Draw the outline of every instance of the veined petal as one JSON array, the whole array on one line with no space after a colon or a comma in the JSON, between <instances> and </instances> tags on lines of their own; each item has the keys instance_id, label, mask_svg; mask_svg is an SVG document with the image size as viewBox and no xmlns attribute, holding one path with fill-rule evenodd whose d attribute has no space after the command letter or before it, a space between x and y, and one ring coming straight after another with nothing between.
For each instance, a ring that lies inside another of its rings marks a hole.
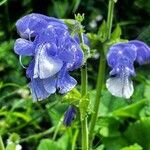
<instances>
[{"instance_id":1,"label":"veined petal","mask_svg":"<svg viewBox=\"0 0 150 150\"><path fill-rule=\"evenodd\" d=\"M38 78L42 79L47 78L52 76L56 74L62 67L63 63L60 59L48 56L47 51L47 49L46 44L41 44L38 48L38 49L35 59L34 75L34 78L40 77Z\"/></svg>"},{"instance_id":2,"label":"veined petal","mask_svg":"<svg viewBox=\"0 0 150 150\"><path fill-rule=\"evenodd\" d=\"M17 21L16 26L18 31L21 36L21 37L28 38L30 37L28 36L34 36L39 33L43 30L47 28L49 25L54 26L60 26L62 28L67 30L68 29L66 25L61 21L58 19L51 17L46 16L41 14L32 13L32 14L27 15L23 17Z\"/></svg>"},{"instance_id":3,"label":"veined petal","mask_svg":"<svg viewBox=\"0 0 150 150\"><path fill-rule=\"evenodd\" d=\"M83 57L85 57L83 56L83 53L80 47L73 47L74 50L74 58L73 61L74 62L73 65L70 66L69 65L67 66L69 71L72 71L80 67L83 65ZM69 67L68 67L69 66Z\"/></svg>"},{"instance_id":4,"label":"veined petal","mask_svg":"<svg viewBox=\"0 0 150 150\"><path fill-rule=\"evenodd\" d=\"M34 101L46 99L47 97L56 92L56 79L54 78L50 78L52 77L45 79L35 78L37 79L31 79L31 83L30 81L29 85L33 98Z\"/></svg>"},{"instance_id":5,"label":"veined petal","mask_svg":"<svg viewBox=\"0 0 150 150\"><path fill-rule=\"evenodd\" d=\"M33 59L29 64L29 65L26 71L26 74L28 78L32 79L33 77L34 72L35 60Z\"/></svg>"},{"instance_id":6,"label":"veined petal","mask_svg":"<svg viewBox=\"0 0 150 150\"><path fill-rule=\"evenodd\" d=\"M30 84L29 82L29 87L31 91L33 99L33 101L41 100L45 99L50 95L45 89L43 85L43 80L42 80L38 78L36 79L31 80Z\"/></svg>"},{"instance_id":7,"label":"veined petal","mask_svg":"<svg viewBox=\"0 0 150 150\"><path fill-rule=\"evenodd\" d=\"M15 53L19 54L17 55L31 56L35 53L34 52L35 47L33 43L33 42L20 38L18 39L17 39L14 45L14 49Z\"/></svg>"},{"instance_id":8,"label":"veined petal","mask_svg":"<svg viewBox=\"0 0 150 150\"><path fill-rule=\"evenodd\" d=\"M110 75L116 75L121 74L124 70L124 72L128 72L128 76L129 75L135 76L134 63L135 62L131 60L127 57L123 56L119 58L118 59L118 60L115 66L112 67L112 72L111 70Z\"/></svg>"},{"instance_id":9,"label":"veined petal","mask_svg":"<svg viewBox=\"0 0 150 150\"><path fill-rule=\"evenodd\" d=\"M71 39L67 39L65 42L65 44L61 51L60 52L58 56L60 59L64 61L67 65L67 69L70 71L71 71L78 68L82 65L83 61L83 53L80 47L80 46L74 39L70 38Z\"/></svg>"},{"instance_id":10,"label":"veined petal","mask_svg":"<svg viewBox=\"0 0 150 150\"><path fill-rule=\"evenodd\" d=\"M70 36L67 40L66 38L62 43L60 39L59 46L60 44L59 48L58 57L66 63L73 63L74 55L73 45L72 44L70 40Z\"/></svg>"},{"instance_id":11,"label":"veined petal","mask_svg":"<svg viewBox=\"0 0 150 150\"><path fill-rule=\"evenodd\" d=\"M109 51L107 55L107 58L108 64L110 67L114 67L120 60L121 59L123 58L121 57L125 57L131 61L134 61L136 58L137 54L135 49L133 45L132 44L124 43L118 43L110 47Z\"/></svg>"},{"instance_id":12,"label":"veined petal","mask_svg":"<svg viewBox=\"0 0 150 150\"><path fill-rule=\"evenodd\" d=\"M65 68L62 68L58 75L57 88L59 89L59 93L63 94L68 92L74 88L77 83L77 82L74 78L69 75Z\"/></svg>"},{"instance_id":13,"label":"veined petal","mask_svg":"<svg viewBox=\"0 0 150 150\"><path fill-rule=\"evenodd\" d=\"M56 92L56 84L57 80L55 76L51 77L50 77L46 79L43 79L43 84L45 89L48 93L52 94Z\"/></svg>"},{"instance_id":14,"label":"veined petal","mask_svg":"<svg viewBox=\"0 0 150 150\"><path fill-rule=\"evenodd\" d=\"M113 95L118 97L122 97L128 99L132 96L134 90L133 87L133 82L131 81L129 76L123 73L122 75L118 75L115 77L111 77L107 80L106 85L107 88L109 92Z\"/></svg>"},{"instance_id":15,"label":"veined petal","mask_svg":"<svg viewBox=\"0 0 150 150\"><path fill-rule=\"evenodd\" d=\"M42 19L43 19L53 26L57 26L55 27L60 26L62 28L68 29L67 25L64 24L64 22L56 18L47 16L40 14L36 13L33 13L29 15L32 16Z\"/></svg>"},{"instance_id":16,"label":"veined petal","mask_svg":"<svg viewBox=\"0 0 150 150\"><path fill-rule=\"evenodd\" d=\"M141 41L135 40L131 40L133 41L128 42L134 46L137 52L137 55L136 60L140 65L150 63L150 47L143 42Z\"/></svg>"},{"instance_id":17,"label":"veined petal","mask_svg":"<svg viewBox=\"0 0 150 150\"><path fill-rule=\"evenodd\" d=\"M16 24L17 30L19 32L20 36L24 38L28 38L34 36L36 36L37 33L39 33L48 26L47 20L46 22L44 19L43 19L31 14L30 14L28 15L27 15L18 20Z\"/></svg>"}]
</instances>

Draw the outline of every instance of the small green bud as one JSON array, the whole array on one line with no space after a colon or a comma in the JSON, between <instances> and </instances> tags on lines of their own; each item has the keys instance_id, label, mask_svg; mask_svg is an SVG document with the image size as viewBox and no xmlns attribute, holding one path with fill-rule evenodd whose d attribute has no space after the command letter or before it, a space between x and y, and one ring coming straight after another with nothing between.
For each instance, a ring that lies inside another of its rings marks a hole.
<instances>
[{"instance_id":1,"label":"small green bud","mask_svg":"<svg viewBox=\"0 0 150 150\"><path fill-rule=\"evenodd\" d=\"M82 21L83 23L84 18L84 14L82 14L82 15L78 13L77 16L75 13L75 20L76 20L81 23Z\"/></svg>"}]
</instances>

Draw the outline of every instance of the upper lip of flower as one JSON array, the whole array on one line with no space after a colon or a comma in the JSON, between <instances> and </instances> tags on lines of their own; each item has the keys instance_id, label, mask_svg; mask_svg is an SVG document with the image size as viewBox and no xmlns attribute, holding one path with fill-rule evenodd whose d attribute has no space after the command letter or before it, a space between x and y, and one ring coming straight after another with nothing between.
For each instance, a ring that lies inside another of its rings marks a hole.
<instances>
[{"instance_id":1,"label":"upper lip of flower","mask_svg":"<svg viewBox=\"0 0 150 150\"><path fill-rule=\"evenodd\" d=\"M31 37L31 35L36 33L36 34L40 32L43 29L48 28L48 27L51 23L51 26L55 27L59 27L59 25L62 29L67 30L68 30L68 27L61 21L52 17L48 17L40 14L33 13L28 15L27 15L18 20L16 23L17 30L21 37L25 38L29 38L30 35Z\"/></svg>"}]
</instances>

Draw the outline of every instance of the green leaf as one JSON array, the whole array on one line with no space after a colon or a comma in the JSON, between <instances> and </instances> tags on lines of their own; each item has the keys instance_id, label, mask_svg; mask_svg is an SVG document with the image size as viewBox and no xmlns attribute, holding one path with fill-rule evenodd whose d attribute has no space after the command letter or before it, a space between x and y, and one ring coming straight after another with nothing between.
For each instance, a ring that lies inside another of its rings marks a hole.
<instances>
[{"instance_id":1,"label":"green leaf","mask_svg":"<svg viewBox=\"0 0 150 150\"><path fill-rule=\"evenodd\" d=\"M69 92L62 98L62 102L65 103L67 103L77 105L80 99L81 99L81 95L79 91L75 88Z\"/></svg>"},{"instance_id":2,"label":"green leaf","mask_svg":"<svg viewBox=\"0 0 150 150\"><path fill-rule=\"evenodd\" d=\"M101 145L99 146L94 150L104 150L105 146L103 145Z\"/></svg>"},{"instance_id":3,"label":"green leaf","mask_svg":"<svg viewBox=\"0 0 150 150\"><path fill-rule=\"evenodd\" d=\"M106 148L106 150L119 150L123 147L127 145L127 142L123 137L119 136L117 137L113 137L107 138L103 137L102 140Z\"/></svg>"},{"instance_id":4,"label":"green leaf","mask_svg":"<svg viewBox=\"0 0 150 150\"><path fill-rule=\"evenodd\" d=\"M147 81L147 85L146 83L144 93L145 98L149 99L150 95L150 81Z\"/></svg>"},{"instance_id":5,"label":"green leaf","mask_svg":"<svg viewBox=\"0 0 150 150\"><path fill-rule=\"evenodd\" d=\"M12 112L4 111L0 111L0 116L5 116L10 117L8 116L12 115L11 118L12 116L15 117L20 118L25 121L27 122L31 120L30 116L27 115L19 112Z\"/></svg>"},{"instance_id":6,"label":"green leaf","mask_svg":"<svg viewBox=\"0 0 150 150\"><path fill-rule=\"evenodd\" d=\"M3 141L1 135L0 138L0 150L5 150Z\"/></svg>"},{"instance_id":7,"label":"green leaf","mask_svg":"<svg viewBox=\"0 0 150 150\"><path fill-rule=\"evenodd\" d=\"M88 39L96 41L98 40L98 38L97 34L91 33L87 33L87 35Z\"/></svg>"},{"instance_id":8,"label":"green leaf","mask_svg":"<svg viewBox=\"0 0 150 150\"><path fill-rule=\"evenodd\" d=\"M143 150L143 149L140 145L136 144L133 145L119 149L122 150Z\"/></svg>"},{"instance_id":9,"label":"green leaf","mask_svg":"<svg viewBox=\"0 0 150 150\"><path fill-rule=\"evenodd\" d=\"M74 5L73 9L73 13L75 13L75 12L78 8L81 1L82 0L73 0L73 7Z\"/></svg>"},{"instance_id":10,"label":"green leaf","mask_svg":"<svg viewBox=\"0 0 150 150\"><path fill-rule=\"evenodd\" d=\"M136 143L140 144L143 148L143 149L148 150L150 149L150 117L144 117L146 118L142 118L134 123L131 123L125 132L125 138L127 138L130 144Z\"/></svg>"},{"instance_id":11,"label":"green leaf","mask_svg":"<svg viewBox=\"0 0 150 150\"><path fill-rule=\"evenodd\" d=\"M94 51L101 51L102 49L102 45L100 41L99 42L99 38L97 34L92 33L88 33L86 34L90 42L90 47L91 49L90 50L91 56ZM96 50L96 49L97 49L98 50Z\"/></svg>"},{"instance_id":12,"label":"green leaf","mask_svg":"<svg viewBox=\"0 0 150 150\"><path fill-rule=\"evenodd\" d=\"M64 18L65 15L67 11L68 5L69 4L62 1L53 1L53 4L54 8L53 6L54 10L53 10L58 18Z\"/></svg>"},{"instance_id":13,"label":"green leaf","mask_svg":"<svg viewBox=\"0 0 150 150\"><path fill-rule=\"evenodd\" d=\"M140 84L135 86L134 94L133 94L132 98L135 104L136 101L137 102L141 101L143 99L143 95L145 87L145 84L143 83Z\"/></svg>"},{"instance_id":14,"label":"green leaf","mask_svg":"<svg viewBox=\"0 0 150 150\"><path fill-rule=\"evenodd\" d=\"M98 37L101 42L107 41L106 40L108 36L108 30L107 25L105 21L105 19L102 23L102 24L99 29L98 32Z\"/></svg>"},{"instance_id":15,"label":"green leaf","mask_svg":"<svg viewBox=\"0 0 150 150\"><path fill-rule=\"evenodd\" d=\"M137 39L142 41L146 43L150 43L150 33L149 35L150 31L150 26L146 26L140 30L140 33L138 37L137 38ZM150 1L142 1L144 0L139 0L139 3L141 1L142 5L140 4L140 7L144 9L142 10L146 10L146 8L149 13L150 13L150 7L149 7L150 5ZM138 4L138 1L135 2Z\"/></svg>"},{"instance_id":16,"label":"green leaf","mask_svg":"<svg viewBox=\"0 0 150 150\"><path fill-rule=\"evenodd\" d=\"M64 104L56 103L58 104L53 107L49 106L51 105L46 105L46 110L47 108L48 113L53 125L56 126L57 126L61 119L65 111L66 110L68 105Z\"/></svg>"},{"instance_id":17,"label":"green leaf","mask_svg":"<svg viewBox=\"0 0 150 150\"><path fill-rule=\"evenodd\" d=\"M38 150L67 150L68 148L68 141L69 139L68 134L64 134L64 135L60 137L57 141L54 141L50 139L45 139L41 140L39 145L37 149Z\"/></svg>"},{"instance_id":18,"label":"green leaf","mask_svg":"<svg viewBox=\"0 0 150 150\"><path fill-rule=\"evenodd\" d=\"M121 39L120 38L122 32L121 31L120 25L119 27L118 23L112 34L111 35L111 40Z\"/></svg>"},{"instance_id":19,"label":"green leaf","mask_svg":"<svg viewBox=\"0 0 150 150\"><path fill-rule=\"evenodd\" d=\"M45 139L41 140L39 145L37 149L38 150L62 150L61 147L61 145L60 145L56 142L52 140L48 139Z\"/></svg>"},{"instance_id":20,"label":"green leaf","mask_svg":"<svg viewBox=\"0 0 150 150\"><path fill-rule=\"evenodd\" d=\"M70 145L68 145L69 137L68 135L70 134L67 132L62 136L60 136L62 137L58 139L57 144L60 145L61 145L61 150L65 150L70 149ZM68 148L68 146L69 146L69 147Z\"/></svg>"},{"instance_id":21,"label":"green leaf","mask_svg":"<svg viewBox=\"0 0 150 150\"><path fill-rule=\"evenodd\" d=\"M101 117L98 119L97 124L100 128L100 129L99 133L104 137L117 137L121 135L121 132L120 134L119 129L120 121L111 116L112 117L103 117L103 118Z\"/></svg>"},{"instance_id":22,"label":"green leaf","mask_svg":"<svg viewBox=\"0 0 150 150\"><path fill-rule=\"evenodd\" d=\"M76 20L72 19L63 19L61 20L65 22L64 23L68 26L70 30L74 30L75 26L79 24Z\"/></svg>"},{"instance_id":23,"label":"green leaf","mask_svg":"<svg viewBox=\"0 0 150 150\"><path fill-rule=\"evenodd\" d=\"M128 117L135 118L139 118L139 113L141 109L145 107L147 101L146 100L142 100L136 103L130 104L130 105L123 108L121 108L117 110L112 113L114 116L121 117Z\"/></svg>"},{"instance_id":24,"label":"green leaf","mask_svg":"<svg viewBox=\"0 0 150 150\"><path fill-rule=\"evenodd\" d=\"M112 96L110 92L106 91L103 91L102 93L101 104L100 102L99 112L98 116L108 116L108 114L120 108L124 107L128 105L127 101L124 100L126 99L120 98L119 98ZM94 90L89 92L90 102L90 107L92 111L93 113L94 111L94 107L93 109L95 99L96 91Z\"/></svg>"}]
</instances>

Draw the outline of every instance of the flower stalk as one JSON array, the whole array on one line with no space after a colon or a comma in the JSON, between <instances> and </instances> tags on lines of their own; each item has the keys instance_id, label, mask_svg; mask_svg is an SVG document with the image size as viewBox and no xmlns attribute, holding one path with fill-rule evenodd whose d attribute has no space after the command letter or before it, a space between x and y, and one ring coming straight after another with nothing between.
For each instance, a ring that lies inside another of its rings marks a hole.
<instances>
[{"instance_id":1,"label":"flower stalk","mask_svg":"<svg viewBox=\"0 0 150 150\"><path fill-rule=\"evenodd\" d=\"M101 95L104 82L105 72L106 61L104 53L104 49L103 48L103 52L102 50L100 57L101 55L100 59L98 71L98 75L96 89L96 94L94 106L94 111L91 118L89 133L89 139L91 139L90 146L92 146L93 137L94 131L95 126L98 115L99 108L101 99ZM107 39L109 40L111 36L112 23L113 19L114 2L113 0L109 0L108 10L107 25L108 31L108 35ZM102 46L104 47L104 45Z\"/></svg>"}]
</instances>

